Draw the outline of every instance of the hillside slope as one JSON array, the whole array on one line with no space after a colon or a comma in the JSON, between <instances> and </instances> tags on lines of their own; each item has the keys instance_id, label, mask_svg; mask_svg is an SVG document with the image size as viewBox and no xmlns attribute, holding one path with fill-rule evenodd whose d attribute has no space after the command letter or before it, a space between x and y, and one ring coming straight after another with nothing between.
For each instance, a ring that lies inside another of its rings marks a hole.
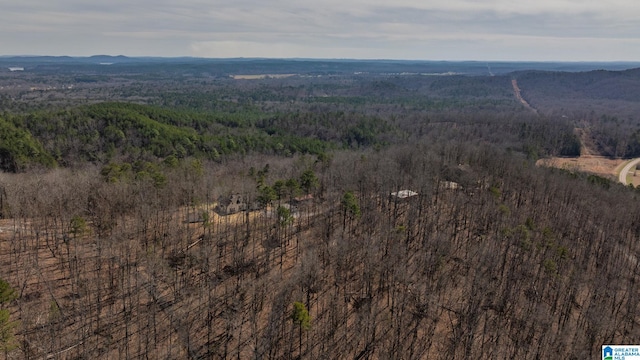
<instances>
[{"instance_id":1,"label":"hillside slope","mask_svg":"<svg viewBox=\"0 0 640 360\"><path fill-rule=\"evenodd\" d=\"M557 356L569 359L596 358L602 343L629 343L640 337L638 314L636 222L640 215L636 196L621 186L603 187L566 174L523 164L516 158L484 148L449 147L438 149L393 148L378 154L341 154L325 167L317 164L319 183L316 202L291 220L262 211L226 217L213 214L210 195L223 168L209 168L203 175L182 169L171 174L163 191L144 181L105 183L90 174L80 177L63 171L38 180L21 175L3 176L8 201L16 218L0 223L0 259L4 277L21 294L9 309L19 324L16 335L21 345L14 353L20 357L230 358L364 357L373 358L506 358L533 359ZM191 208L180 207L195 196L210 215L206 223L185 223ZM310 317L308 329L292 319L295 301L303 304ZM419 195L402 201L388 195L402 188L414 189ZM439 185L445 180L458 182L460 191ZM28 201L23 194L41 194Z\"/></svg>"}]
</instances>

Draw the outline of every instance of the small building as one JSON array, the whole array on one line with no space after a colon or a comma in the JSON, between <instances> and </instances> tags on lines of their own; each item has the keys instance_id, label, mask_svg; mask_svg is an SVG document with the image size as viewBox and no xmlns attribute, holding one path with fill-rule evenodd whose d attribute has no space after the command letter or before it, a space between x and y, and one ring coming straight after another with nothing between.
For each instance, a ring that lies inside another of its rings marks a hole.
<instances>
[{"instance_id":1,"label":"small building","mask_svg":"<svg viewBox=\"0 0 640 360\"><path fill-rule=\"evenodd\" d=\"M391 196L402 200L407 199L414 197L418 195L418 193L411 190L405 189L407 190L401 190L397 192L393 192L390 194Z\"/></svg>"},{"instance_id":2,"label":"small building","mask_svg":"<svg viewBox=\"0 0 640 360\"><path fill-rule=\"evenodd\" d=\"M238 193L236 193L229 196L221 196L218 201L218 204L215 209L216 212L221 215L228 215L248 210L256 210L261 208L256 202L250 203L246 197Z\"/></svg>"},{"instance_id":3,"label":"small building","mask_svg":"<svg viewBox=\"0 0 640 360\"><path fill-rule=\"evenodd\" d=\"M314 199L313 195L311 194L307 194L305 195L299 196L292 199L291 204L291 205L295 206L299 206L311 203Z\"/></svg>"},{"instance_id":4,"label":"small building","mask_svg":"<svg viewBox=\"0 0 640 360\"><path fill-rule=\"evenodd\" d=\"M447 190L459 190L461 187L459 183L451 181L442 181L439 183L440 189Z\"/></svg>"}]
</instances>

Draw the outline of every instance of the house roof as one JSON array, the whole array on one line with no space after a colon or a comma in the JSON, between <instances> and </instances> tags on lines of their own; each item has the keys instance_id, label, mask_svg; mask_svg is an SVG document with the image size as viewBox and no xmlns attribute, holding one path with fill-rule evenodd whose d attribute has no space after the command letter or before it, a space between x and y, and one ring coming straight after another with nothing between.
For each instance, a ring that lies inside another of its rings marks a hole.
<instances>
[{"instance_id":1,"label":"house roof","mask_svg":"<svg viewBox=\"0 0 640 360\"><path fill-rule=\"evenodd\" d=\"M440 186L444 189L452 190L456 190L460 188L460 184L456 182L450 181L442 181L441 183L440 181Z\"/></svg>"},{"instance_id":2,"label":"house roof","mask_svg":"<svg viewBox=\"0 0 640 360\"><path fill-rule=\"evenodd\" d=\"M296 202L302 202L307 201L315 199L314 198L312 194L306 194L306 195L295 197L293 200Z\"/></svg>"},{"instance_id":3,"label":"house roof","mask_svg":"<svg viewBox=\"0 0 640 360\"><path fill-rule=\"evenodd\" d=\"M401 191L391 193L391 196L397 197L401 199L409 198L410 197L416 196L419 194L418 193L411 190L399 190Z\"/></svg>"},{"instance_id":4,"label":"house roof","mask_svg":"<svg viewBox=\"0 0 640 360\"><path fill-rule=\"evenodd\" d=\"M241 204L242 203L246 202L245 201L243 197L240 193L232 193L234 194L220 196L218 200L218 204L221 206L227 206L233 203L237 203L239 200Z\"/></svg>"}]
</instances>

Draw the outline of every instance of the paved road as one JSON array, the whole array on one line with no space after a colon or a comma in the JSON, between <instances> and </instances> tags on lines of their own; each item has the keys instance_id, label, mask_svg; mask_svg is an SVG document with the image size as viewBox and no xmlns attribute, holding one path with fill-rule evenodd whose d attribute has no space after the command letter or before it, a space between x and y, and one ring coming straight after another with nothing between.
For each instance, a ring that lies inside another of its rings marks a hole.
<instances>
[{"instance_id":1,"label":"paved road","mask_svg":"<svg viewBox=\"0 0 640 360\"><path fill-rule=\"evenodd\" d=\"M639 163L640 163L640 158L637 158L632 160L626 165L624 167L621 171L619 175L619 181L624 184L627 185L627 175L629 171L633 168Z\"/></svg>"}]
</instances>

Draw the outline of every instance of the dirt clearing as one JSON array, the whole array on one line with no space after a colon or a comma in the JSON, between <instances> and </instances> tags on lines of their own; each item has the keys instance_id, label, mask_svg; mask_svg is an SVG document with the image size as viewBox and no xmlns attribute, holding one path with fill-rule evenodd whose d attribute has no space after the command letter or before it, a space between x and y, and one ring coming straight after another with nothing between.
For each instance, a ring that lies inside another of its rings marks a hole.
<instances>
[{"instance_id":1,"label":"dirt clearing","mask_svg":"<svg viewBox=\"0 0 640 360\"><path fill-rule=\"evenodd\" d=\"M612 177L617 178L617 175L623 164L627 162L627 160L621 159L611 159L606 157L586 155L577 158L557 157L548 158L538 160L536 164L539 166L553 167L572 171L576 171L590 173L606 177Z\"/></svg>"}]
</instances>

